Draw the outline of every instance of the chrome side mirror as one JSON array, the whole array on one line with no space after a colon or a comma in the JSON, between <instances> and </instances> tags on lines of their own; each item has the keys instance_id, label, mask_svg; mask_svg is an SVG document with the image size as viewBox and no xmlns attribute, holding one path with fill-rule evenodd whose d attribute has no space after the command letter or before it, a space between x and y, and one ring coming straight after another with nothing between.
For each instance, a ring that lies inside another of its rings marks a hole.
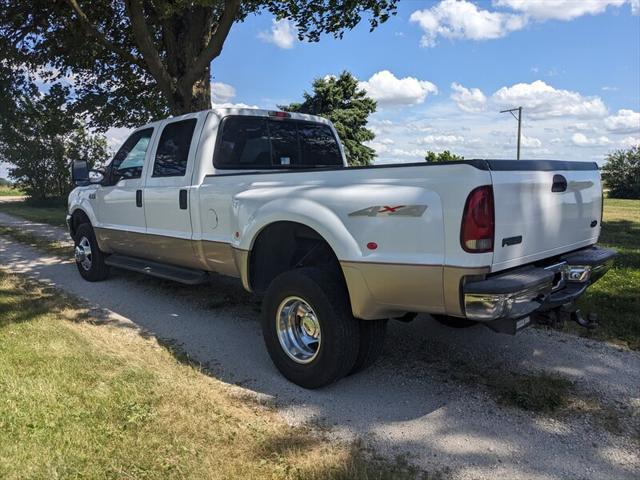
<instances>
[{"instance_id":1,"label":"chrome side mirror","mask_svg":"<svg viewBox=\"0 0 640 480\"><path fill-rule=\"evenodd\" d=\"M105 178L104 173L102 170L93 169L89 171L89 178L88 182L92 184L102 184Z\"/></svg>"}]
</instances>

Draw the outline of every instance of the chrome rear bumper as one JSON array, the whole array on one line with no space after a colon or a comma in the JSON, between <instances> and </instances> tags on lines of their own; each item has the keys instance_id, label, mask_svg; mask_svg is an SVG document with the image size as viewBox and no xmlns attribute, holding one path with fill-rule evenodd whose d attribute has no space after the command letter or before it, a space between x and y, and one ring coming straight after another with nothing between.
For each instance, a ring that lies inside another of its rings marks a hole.
<instances>
[{"instance_id":1,"label":"chrome rear bumper","mask_svg":"<svg viewBox=\"0 0 640 480\"><path fill-rule=\"evenodd\" d=\"M498 320L516 321L525 317L538 310L544 310L571 303L584 293L587 287L602 277L611 266L616 253L614 250L596 247L583 250L565 255L555 264L543 267L527 266L488 278L484 280L466 283L463 288L463 295L466 318L481 322L492 322Z\"/></svg>"}]
</instances>

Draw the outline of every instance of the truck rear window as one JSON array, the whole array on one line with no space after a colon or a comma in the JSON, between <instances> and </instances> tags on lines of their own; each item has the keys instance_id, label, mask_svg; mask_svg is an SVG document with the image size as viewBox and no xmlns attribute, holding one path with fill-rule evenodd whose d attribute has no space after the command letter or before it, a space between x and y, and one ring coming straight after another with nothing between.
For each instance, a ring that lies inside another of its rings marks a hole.
<instances>
[{"instance_id":1,"label":"truck rear window","mask_svg":"<svg viewBox=\"0 0 640 480\"><path fill-rule=\"evenodd\" d=\"M330 127L324 124L297 120L275 119L250 116L228 116L223 119L214 157L214 167L221 169L235 169L252 168L256 169L337 166L343 166L342 156L335 137Z\"/></svg>"}]
</instances>

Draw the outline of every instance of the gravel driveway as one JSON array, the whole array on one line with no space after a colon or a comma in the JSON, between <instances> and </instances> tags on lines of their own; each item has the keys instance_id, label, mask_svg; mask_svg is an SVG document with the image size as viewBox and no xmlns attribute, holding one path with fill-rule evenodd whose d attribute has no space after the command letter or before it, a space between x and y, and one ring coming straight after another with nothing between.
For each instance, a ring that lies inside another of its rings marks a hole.
<instances>
[{"instance_id":1,"label":"gravel driveway","mask_svg":"<svg viewBox=\"0 0 640 480\"><path fill-rule=\"evenodd\" d=\"M637 416L640 409L640 356L635 352L557 332L529 329L514 337L495 334L481 326L459 331L442 327L425 315L410 323L391 322L383 356L371 369L318 391L307 391L287 382L277 373L263 346L258 319L259 306L256 299L243 291L236 281L217 276L209 285L190 287L116 270L108 281L93 284L83 281L72 264L0 236L0 266L35 277L125 317L157 337L178 346L220 379L243 386L248 393L272 403L291 424L323 425L340 438L362 437L386 455L408 454L409 460L429 471L442 471L453 478L468 479L636 479L640 478L640 435ZM600 410L554 415L535 414L497 403L482 379L505 372L524 374L542 371L556 373L573 381L577 392L604 407ZM607 412L625 427L616 431L606 427L610 417L604 418L602 412Z\"/></svg>"}]
</instances>

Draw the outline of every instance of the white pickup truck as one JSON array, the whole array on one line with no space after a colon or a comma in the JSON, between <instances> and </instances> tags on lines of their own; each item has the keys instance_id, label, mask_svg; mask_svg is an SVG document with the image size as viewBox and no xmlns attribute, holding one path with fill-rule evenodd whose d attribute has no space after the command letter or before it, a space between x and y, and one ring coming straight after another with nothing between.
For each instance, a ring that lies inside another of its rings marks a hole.
<instances>
[{"instance_id":1,"label":"white pickup truck","mask_svg":"<svg viewBox=\"0 0 640 480\"><path fill-rule=\"evenodd\" d=\"M80 274L88 281L105 280L111 267L124 268L190 284L206 281L210 271L238 277L246 289L263 295L262 326L267 350L282 375L305 388L317 388L370 365L381 351L388 318L408 319L424 311L447 325L459 327L481 322L497 331L513 333L529 324L535 311L570 311L576 298L606 271L616 252L595 246L601 230L602 192L597 164L584 162L475 160L437 164L429 163L347 167L342 146L330 121L314 116L248 109L216 109L158 121L135 130L104 169L89 172L86 161L74 162L71 173L77 186L69 196L68 224L75 243L75 257Z\"/></svg>"}]
</instances>

